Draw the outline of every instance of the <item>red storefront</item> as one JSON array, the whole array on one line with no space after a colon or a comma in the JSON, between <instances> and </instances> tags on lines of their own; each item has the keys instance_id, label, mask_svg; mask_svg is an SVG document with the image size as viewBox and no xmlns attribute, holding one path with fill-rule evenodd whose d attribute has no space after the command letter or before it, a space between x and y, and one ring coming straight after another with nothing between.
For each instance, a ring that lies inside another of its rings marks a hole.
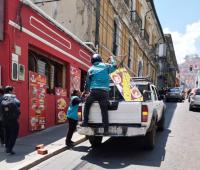
<instances>
[{"instance_id":1,"label":"red storefront","mask_svg":"<svg viewBox=\"0 0 200 170\"><path fill-rule=\"evenodd\" d=\"M64 122L63 115L60 113L64 113L69 102L70 93L73 88L82 88L87 70L90 65L90 58L93 52L92 50L83 43L75 36L43 12L29 0L13 0L11 1L1 0L0 17L0 69L1 71L0 82L2 86L6 85L10 85L14 86L16 95L17 95L21 102L20 131L20 137L36 131L56 125L55 124Z\"/></svg>"}]
</instances>

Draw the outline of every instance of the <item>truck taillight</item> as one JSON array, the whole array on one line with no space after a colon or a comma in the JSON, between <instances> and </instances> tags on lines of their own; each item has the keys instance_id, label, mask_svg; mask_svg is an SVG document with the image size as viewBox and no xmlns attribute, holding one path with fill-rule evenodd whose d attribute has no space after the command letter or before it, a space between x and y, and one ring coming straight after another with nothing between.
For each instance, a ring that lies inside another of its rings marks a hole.
<instances>
[{"instance_id":1,"label":"truck taillight","mask_svg":"<svg viewBox=\"0 0 200 170\"><path fill-rule=\"evenodd\" d=\"M148 116L149 112L148 114L148 109L147 105L142 105L142 114L141 121L143 122L147 122L148 120Z\"/></svg>"},{"instance_id":2,"label":"truck taillight","mask_svg":"<svg viewBox=\"0 0 200 170\"><path fill-rule=\"evenodd\" d=\"M79 106L78 109L78 121L82 121L82 106Z\"/></svg>"}]
</instances>

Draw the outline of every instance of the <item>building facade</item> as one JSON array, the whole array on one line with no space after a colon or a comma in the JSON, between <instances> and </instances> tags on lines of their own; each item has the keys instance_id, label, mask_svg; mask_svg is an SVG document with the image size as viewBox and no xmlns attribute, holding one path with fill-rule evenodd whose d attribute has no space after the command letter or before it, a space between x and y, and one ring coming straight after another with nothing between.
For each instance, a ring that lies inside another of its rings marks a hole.
<instances>
[{"instance_id":1,"label":"building facade","mask_svg":"<svg viewBox=\"0 0 200 170\"><path fill-rule=\"evenodd\" d=\"M69 1L61 0L56 2L44 3L40 3L36 0L32 0L36 4L65 27L67 28L79 37L87 44L92 47L104 57L104 61L108 61L109 56L112 55L118 56L117 58L119 65L122 65L127 68L132 76L147 76L151 77L154 83L157 84L157 74L159 66L156 55L156 49L158 48L158 44L166 42L165 41L164 35L152 0L101 0L103 1L95 0L67 0Z\"/></svg>"},{"instance_id":2,"label":"building facade","mask_svg":"<svg viewBox=\"0 0 200 170\"><path fill-rule=\"evenodd\" d=\"M174 48L172 38L170 34L165 34L165 44L161 44L160 47L161 48L165 49L164 50L160 50L164 52L164 53L160 55L159 54L157 55L158 57L159 68L158 73L158 85L160 88L164 87L174 87L180 85L180 82L178 82L179 77L178 79L179 71Z\"/></svg>"},{"instance_id":3,"label":"building facade","mask_svg":"<svg viewBox=\"0 0 200 170\"><path fill-rule=\"evenodd\" d=\"M64 123L66 110L69 103L71 90L83 87L84 81L87 71L90 66L90 58L94 52L77 37L52 18L50 17L29 0L19 0L7 1L5 0L0 15L3 19L3 27L0 42L0 65L1 71L0 78L1 86L12 85L18 98L20 99L21 103L20 130L20 137L36 131L44 129L59 123Z\"/></svg>"}]
</instances>

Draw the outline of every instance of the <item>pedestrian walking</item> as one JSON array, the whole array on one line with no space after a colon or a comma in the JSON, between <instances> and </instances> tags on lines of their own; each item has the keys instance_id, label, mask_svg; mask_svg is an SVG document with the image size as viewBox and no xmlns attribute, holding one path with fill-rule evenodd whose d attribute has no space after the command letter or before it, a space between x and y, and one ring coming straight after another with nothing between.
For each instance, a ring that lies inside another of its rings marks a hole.
<instances>
[{"instance_id":1,"label":"pedestrian walking","mask_svg":"<svg viewBox=\"0 0 200 170\"><path fill-rule=\"evenodd\" d=\"M71 99L69 107L67 111L67 117L69 126L68 131L66 138L66 145L69 147L73 146L74 144L75 143L71 140L74 132L76 129L76 128L78 121L78 108L79 104L81 101L81 92L78 90L73 90L71 97Z\"/></svg>"},{"instance_id":2,"label":"pedestrian walking","mask_svg":"<svg viewBox=\"0 0 200 170\"><path fill-rule=\"evenodd\" d=\"M15 152L13 150L18 134L19 129L19 125L18 121L20 114L20 102L13 93L13 87L11 86L6 86L4 89L4 93L0 106L0 112L1 112L3 116L3 120L2 120L4 128L5 128L5 143L6 153L10 154L11 155L15 154Z\"/></svg>"},{"instance_id":3,"label":"pedestrian walking","mask_svg":"<svg viewBox=\"0 0 200 170\"><path fill-rule=\"evenodd\" d=\"M3 121L2 123L3 119L3 115L4 114L0 113L0 141L1 145L5 144L5 130L3 126ZM3 89L1 86L0 91L0 104L1 102L3 97L4 91L3 93Z\"/></svg>"},{"instance_id":4,"label":"pedestrian walking","mask_svg":"<svg viewBox=\"0 0 200 170\"><path fill-rule=\"evenodd\" d=\"M89 112L91 106L94 101L98 101L101 109L102 119L103 124L104 128L104 133L108 133L108 99L109 85L110 81L109 74L113 72L117 69L117 65L115 60L114 60L113 56L110 57L111 63L112 64L104 63L102 61L102 57L98 54L94 54L91 59L92 66L89 68L86 79L85 92L85 93L90 92L86 100L84 110L84 120L82 124L82 126L87 126L88 122Z\"/></svg>"}]
</instances>

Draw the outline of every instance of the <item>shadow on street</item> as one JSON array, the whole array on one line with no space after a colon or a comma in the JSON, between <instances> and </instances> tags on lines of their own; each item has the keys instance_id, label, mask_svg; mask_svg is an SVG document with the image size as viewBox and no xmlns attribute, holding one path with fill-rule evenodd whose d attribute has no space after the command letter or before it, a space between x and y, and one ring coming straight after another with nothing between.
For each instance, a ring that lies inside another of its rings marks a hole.
<instances>
[{"instance_id":1,"label":"shadow on street","mask_svg":"<svg viewBox=\"0 0 200 170\"><path fill-rule=\"evenodd\" d=\"M3 151L5 150L1 145L0 148L0 163L2 160L6 160L7 163L12 163L21 161L25 159L25 156L27 156L31 153L35 151L35 149L36 145L41 144L48 145L66 136L67 126L67 124L63 124L61 125L55 126L42 131L36 132L30 135L23 137L17 139L14 149L16 151L16 155L9 156Z\"/></svg>"},{"instance_id":2,"label":"shadow on street","mask_svg":"<svg viewBox=\"0 0 200 170\"><path fill-rule=\"evenodd\" d=\"M80 169L82 165L83 166L88 162L99 166L105 169L118 169L127 167L131 165L136 165L149 166L160 167L162 161L164 161L165 157L165 148L170 132L169 127L173 118L177 104L178 103L167 103L167 110L165 114L166 118L165 123L165 130L162 132L158 132L156 138L156 145L154 149L155 150L150 151L146 150L143 149L143 142L144 142L142 137L126 138L127 137L114 138L110 138L106 141L99 147L94 149L88 147L82 146L73 148L73 150L83 152L87 152L89 153L81 158L83 161L74 169Z\"/></svg>"}]
</instances>

